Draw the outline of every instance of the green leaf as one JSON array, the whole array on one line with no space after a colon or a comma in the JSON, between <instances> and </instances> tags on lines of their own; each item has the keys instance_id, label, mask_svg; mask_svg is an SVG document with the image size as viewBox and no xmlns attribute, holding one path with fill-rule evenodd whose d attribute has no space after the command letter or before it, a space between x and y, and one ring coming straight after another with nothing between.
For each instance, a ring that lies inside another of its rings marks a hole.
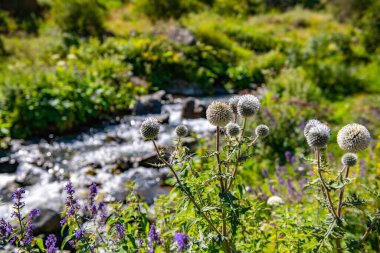
<instances>
[{"instance_id":1,"label":"green leaf","mask_svg":"<svg viewBox=\"0 0 380 253\"><path fill-rule=\"evenodd\" d=\"M45 251L43 239L41 238L36 238L35 240L36 244L41 251Z\"/></svg>"}]
</instances>

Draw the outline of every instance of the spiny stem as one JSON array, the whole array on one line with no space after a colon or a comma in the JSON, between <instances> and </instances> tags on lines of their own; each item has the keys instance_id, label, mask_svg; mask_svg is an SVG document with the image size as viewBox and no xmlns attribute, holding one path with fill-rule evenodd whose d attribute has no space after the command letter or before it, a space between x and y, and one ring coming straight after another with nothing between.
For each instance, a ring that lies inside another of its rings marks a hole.
<instances>
[{"instance_id":1,"label":"spiny stem","mask_svg":"<svg viewBox=\"0 0 380 253\"><path fill-rule=\"evenodd\" d=\"M322 184L322 188L325 195L328 201L329 207L330 208L328 208L333 216L337 219L339 219L339 218L335 211L328 188L322 175L321 170L321 164L320 150L318 149L316 149L317 166L317 170L320 180Z\"/></svg>"},{"instance_id":2,"label":"spiny stem","mask_svg":"<svg viewBox=\"0 0 380 253\"><path fill-rule=\"evenodd\" d=\"M216 151L215 155L217 160L217 164L219 176L221 178L219 178L221 189L221 190L224 194L225 188L225 186L223 180L221 176L222 176L222 171L220 159L220 144L219 146L220 140L220 129L221 128L217 127L216 132Z\"/></svg>"},{"instance_id":3,"label":"spiny stem","mask_svg":"<svg viewBox=\"0 0 380 253\"><path fill-rule=\"evenodd\" d=\"M231 180L228 186L227 187L226 191L229 191L233 183L236 176L237 171L239 164L239 162L241 154L241 147L244 135L244 133L246 125L247 118L245 117L243 121L243 125L242 130L239 137L238 150L237 152L235 165L232 176Z\"/></svg>"},{"instance_id":4,"label":"spiny stem","mask_svg":"<svg viewBox=\"0 0 380 253\"><path fill-rule=\"evenodd\" d=\"M343 199L345 187L344 185L341 189L339 197L339 201L337 209L337 214L340 219L341 216L341 211ZM351 167L347 166L345 167L346 171L344 180L345 179L347 179L349 174L349 168Z\"/></svg>"},{"instance_id":5,"label":"spiny stem","mask_svg":"<svg viewBox=\"0 0 380 253\"><path fill-rule=\"evenodd\" d=\"M156 143L153 139L152 141L153 143L157 154L160 160L167 166L168 166L171 171L176 179L176 180L178 184L184 191L184 192L193 204L198 210L202 217L205 219L212 229L213 230L220 236L222 236L220 232L218 230L214 225L212 221L201 211L201 207L200 207L192 196L187 192L183 186L172 165L165 160L161 155Z\"/></svg>"},{"instance_id":6,"label":"spiny stem","mask_svg":"<svg viewBox=\"0 0 380 253\"><path fill-rule=\"evenodd\" d=\"M226 252L228 253L231 252L229 243L227 239L227 230L226 217L226 213L224 209L222 207L222 234L224 242ZM222 170L220 159L220 129L221 128L217 127L216 132L216 155L218 170L218 172L220 175L221 177ZM219 178L220 181L221 191L223 195L226 191L227 183L227 181L224 182L222 177Z\"/></svg>"}]
</instances>

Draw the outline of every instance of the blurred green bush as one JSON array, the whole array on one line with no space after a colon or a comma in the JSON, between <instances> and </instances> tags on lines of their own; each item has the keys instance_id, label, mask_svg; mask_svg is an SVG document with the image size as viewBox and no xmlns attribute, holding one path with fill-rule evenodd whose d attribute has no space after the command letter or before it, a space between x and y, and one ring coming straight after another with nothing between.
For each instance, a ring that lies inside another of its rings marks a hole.
<instances>
[{"instance_id":1,"label":"blurred green bush","mask_svg":"<svg viewBox=\"0 0 380 253\"><path fill-rule=\"evenodd\" d=\"M55 21L64 33L65 32L75 34L81 36L98 36L102 35L105 31L103 21L105 8L96 0L58 0L54 2L52 8Z\"/></svg>"}]
</instances>

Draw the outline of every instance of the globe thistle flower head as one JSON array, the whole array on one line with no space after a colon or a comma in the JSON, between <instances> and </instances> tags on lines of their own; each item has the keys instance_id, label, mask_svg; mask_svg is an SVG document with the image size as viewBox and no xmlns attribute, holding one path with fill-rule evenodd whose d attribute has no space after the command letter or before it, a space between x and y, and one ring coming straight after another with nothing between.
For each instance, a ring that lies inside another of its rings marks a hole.
<instances>
[{"instance_id":1,"label":"globe thistle flower head","mask_svg":"<svg viewBox=\"0 0 380 253\"><path fill-rule=\"evenodd\" d=\"M240 96L234 96L230 98L229 101L229 106L235 115L236 114L238 113L237 109L237 105L240 98Z\"/></svg>"},{"instance_id":2,"label":"globe thistle flower head","mask_svg":"<svg viewBox=\"0 0 380 253\"><path fill-rule=\"evenodd\" d=\"M180 125L175 128L175 132L178 138L179 137L183 137L187 136L188 132L188 128L184 125Z\"/></svg>"},{"instance_id":3,"label":"globe thistle flower head","mask_svg":"<svg viewBox=\"0 0 380 253\"><path fill-rule=\"evenodd\" d=\"M371 136L369 132L365 126L356 123L352 123L345 126L338 132L337 141L340 148L348 152L356 153L360 152L364 150L368 147L371 140Z\"/></svg>"},{"instance_id":4,"label":"globe thistle flower head","mask_svg":"<svg viewBox=\"0 0 380 253\"><path fill-rule=\"evenodd\" d=\"M270 206L276 206L284 204L284 202L282 198L278 196L274 195L274 196L269 197L267 201L267 204Z\"/></svg>"},{"instance_id":5,"label":"globe thistle flower head","mask_svg":"<svg viewBox=\"0 0 380 253\"><path fill-rule=\"evenodd\" d=\"M255 115L259 110L260 108L260 102L256 96L250 94L244 95L242 95L237 104L237 110L239 115L245 118L248 117Z\"/></svg>"},{"instance_id":6,"label":"globe thistle flower head","mask_svg":"<svg viewBox=\"0 0 380 253\"><path fill-rule=\"evenodd\" d=\"M239 125L235 123L228 123L226 127L226 132L229 137L237 137L240 133L241 129Z\"/></svg>"},{"instance_id":7,"label":"globe thistle flower head","mask_svg":"<svg viewBox=\"0 0 380 253\"><path fill-rule=\"evenodd\" d=\"M213 101L208 107L206 111L206 117L209 122L213 125L219 127L223 127L227 125L232 119L233 115L233 113L229 106L226 103L218 101Z\"/></svg>"},{"instance_id":8,"label":"globe thistle flower head","mask_svg":"<svg viewBox=\"0 0 380 253\"><path fill-rule=\"evenodd\" d=\"M141 124L140 131L142 137L146 140L151 140L155 139L158 135L160 129L160 125L157 119L153 118L148 118Z\"/></svg>"},{"instance_id":9,"label":"globe thistle flower head","mask_svg":"<svg viewBox=\"0 0 380 253\"><path fill-rule=\"evenodd\" d=\"M308 121L304 129L304 136L306 137L311 128L320 124L323 124L320 121L315 119L312 119Z\"/></svg>"},{"instance_id":10,"label":"globe thistle flower head","mask_svg":"<svg viewBox=\"0 0 380 253\"><path fill-rule=\"evenodd\" d=\"M260 138L264 138L268 136L269 134L269 127L267 125L261 124L262 125L258 125L255 129L255 132L256 136Z\"/></svg>"},{"instance_id":11,"label":"globe thistle flower head","mask_svg":"<svg viewBox=\"0 0 380 253\"><path fill-rule=\"evenodd\" d=\"M352 153L347 153L342 156L341 161L344 166L352 167L352 166L356 165L356 164L358 160L358 158L356 154Z\"/></svg>"},{"instance_id":12,"label":"globe thistle flower head","mask_svg":"<svg viewBox=\"0 0 380 253\"><path fill-rule=\"evenodd\" d=\"M311 127L306 136L307 142L310 147L321 148L325 148L328 143L330 135L330 131L329 127L321 123L313 127Z\"/></svg>"}]
</instances>

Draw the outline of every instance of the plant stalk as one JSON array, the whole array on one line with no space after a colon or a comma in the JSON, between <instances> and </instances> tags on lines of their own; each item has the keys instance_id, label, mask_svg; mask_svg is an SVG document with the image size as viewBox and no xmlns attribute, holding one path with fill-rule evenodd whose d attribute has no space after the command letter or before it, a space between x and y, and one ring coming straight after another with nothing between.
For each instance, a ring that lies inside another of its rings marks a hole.
<instances>
[{"instance_id":1,"label":"plant stalk","mask_svg":"<svg viewBox=\"0 0 380 253\"><path fill-rule=\"evenodd\" d=\"M231 180L228 186L227 187L226 192L229 191L232 186L233 183L236 176L237 170L239 165L239 161L241 156L241 147L244 135L244 130L245 132L247 118L245 117L243 121L243 125L242 130L239 137L239 141L238 145L239 145L236 157L235 167L234 168Z\"/></svg>"},{"instance_id":2,"label":"plant stalk","mask_svg":"<svg viewBox=\"0 0 380 253\"><path fill-rule=\"evenodd\" d=\"M214 225L212 221L201 211L201 207L200 207L192 196L186 191L181 182L179 178L172 165L165 160L161 155L157 146L156 142L153 139L152 141L153 143L157 154L159 158L165 165L169 167L169 168L173 174L177 182L181 187L184 191L187 196L193 204L198 210L202 217L205 219L212 229L213 230L220 236L222 236L222 235L219 231Z\"/></svg>"},{"instance_id":3,"label":"plant stalk","mask_svg":"<svg viewBox=\"0 0 380 253\"><path fill-rule=\"evenodd\" d=\"M333 216L337 219L339 219L338 215L337 215L333 206L332 200L327 186L321 172L321 166L320 161L321 163L320 150L318 149L316 149L317 166L318 175L320 179L322 184L322 188L326 198L327 198L329 206L329 208L328 208Z\"/></svg>"}]
</instances>

